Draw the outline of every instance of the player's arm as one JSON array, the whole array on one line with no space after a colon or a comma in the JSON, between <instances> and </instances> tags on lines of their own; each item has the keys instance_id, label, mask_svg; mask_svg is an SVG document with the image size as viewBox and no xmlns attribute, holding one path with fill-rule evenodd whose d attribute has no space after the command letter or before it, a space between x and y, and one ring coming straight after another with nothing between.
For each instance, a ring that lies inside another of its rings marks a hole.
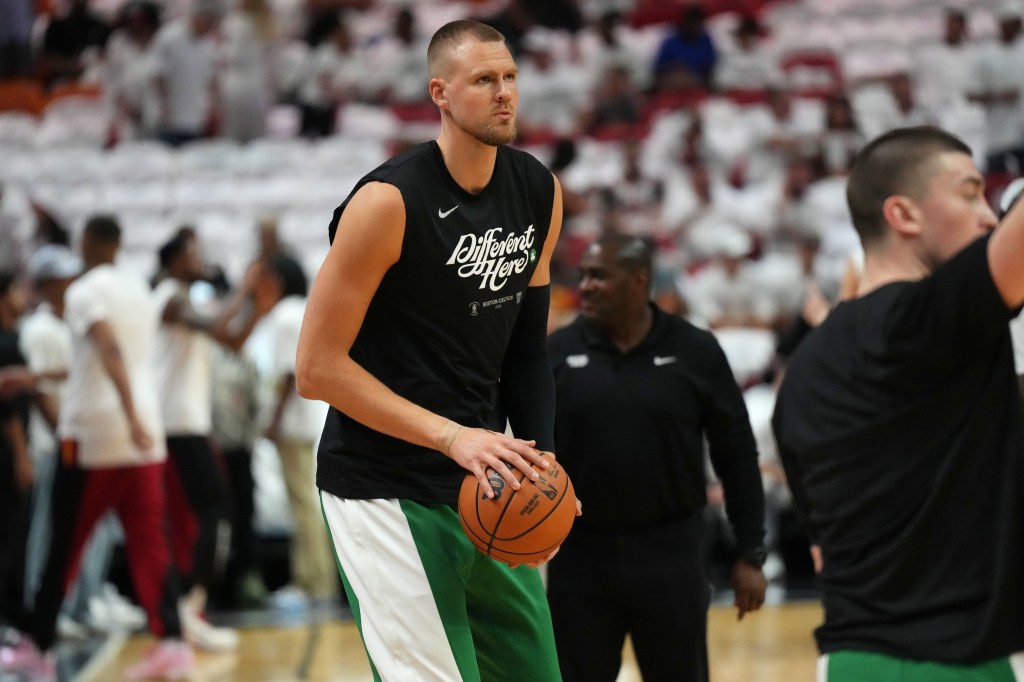
<instances>
[{"instance_id":1,"label":"player's arm","mask_svg":"<svg viewBox=\"0 0 1024 682\"><path fill-rule=\"evenodd\" d=\"M153 445L153 439L142 424L136 412L130 383L121 352L112 328L106 320L100 320L93 323L87 332L106 372L112 381L121 400L122 408L130 426L133 443L142 450L149 450Z\"/></svg>"},{"instance_id":2,"label":"player's arm","mask_svg":"<svg viewBox=\"0 0 1024 682\"><path fill-rule=\"evenodd\" d=\"M502 401L514 434L535 440L537 449L554 452L555 384L547 352L547 329L550 301L550 261L561 228L562 206L559 182L554 178L554 197L551 221L538 264L527 290L509 341L502 367L500 388Z\"/></svg>"},{"instance_id":3,"label":"player's arm","mask_svg":"<svg viewBox=\"0 0 1024 682\"><path fill-rule=\"evenodd\" d=\"M15 483L18 488L24 491L31 490L34 478L34 471L32 461L28 449L28 440L22 420L18 415L12 412L0 418L0 438L4 438L12 455L12 460L11 464Z\"/></svg>"},{"instance_id":4,"label":"player's arm","mask_svg":"<svg viewBox=\"0 0 1024 682\"><path fill-rule=\"evenodd\" d=\"M712 352L706 363L708 374L706 383L711 387L704 400L705 428L711 462L724 492L726 512L736 538L737 557L730 571L730 581L735 593L734 599L739 620L748 612L758 610L764 602L766 583L761 567L764 560L764 529L765 507L763 483L760 472L756 443L742 395L735 381L726 357L717 343L713 341Z\"/></svg>"},{"instance_id":5,"label":"player's arm","mask_svg":"<svg viewBox=\"0 0 1024 682\"><path fill-rule=\"evenodd\" d=\"M254 262L247 271L243 285L235 290L215 317L205 316L192 306L186 295L180 294L171 298L165 306L162 316L162 322L182 324L190 328L206 333L214 340L235 352L239 352L260 319L273 307L277 299L269 287L262 265ZM251 303L250 309L242 319L243 310Z\"/></svg>"},{"instance_id":6,"label":"player's arm","mask_svg":"<svg viewBox=\"0 0 1024 682\"><path fill-rule=\"evenodd\" d=\"M988 246L988 261L993 280L1006 305L1013 309L1024 304L1024 245L1024 201L1019 194L990 239Z\"/></svg>"},{"instance_id":7,"label":"player's arm","mask_svg":"<svg viewBox=\"0 0 1024 682\"><path fill-rule=\"evenodd\" d=\"M334 241L312 286L302 326L296 360L296 389L305 398L324 401L367 427L390 436L440 451L474 474L486 491L492 491L485 474L488 467L500 473L516 489L520 485L515 475L503 463L508 463L535 479L531 464L543 464L544 460L532 450L533 443L480 429L465 428L396 394L351 358L350 353L371 301L388 269L396 263L401 253L405 227L405 207L399 190L390 184L371 182L358 189L340 216Z\"/></svg>"}]
</instances>

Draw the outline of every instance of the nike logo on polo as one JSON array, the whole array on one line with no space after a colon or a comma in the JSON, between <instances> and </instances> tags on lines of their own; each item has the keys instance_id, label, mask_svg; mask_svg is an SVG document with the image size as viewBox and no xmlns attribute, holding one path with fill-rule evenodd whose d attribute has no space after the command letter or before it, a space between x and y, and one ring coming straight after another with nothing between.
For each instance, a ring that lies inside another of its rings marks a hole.
<instances>
[{"instance_id":1,"label":"nike logo on polo","mask_svg":"<svg viewBox=\"0 0 1024 682\"><path fill-rule=\"evenodd\" d=\"M677 356L654 356L653 361L654 366L661 366L677 362Z\"/></svg>"},{"instance_id":2,"label":"nike logo on polo","mask_svg":"<svg viewBox=\"0 0 1024 682\"><path fill-rule=\"evenodd\" d=\"M446 218L450 214L457 209L459 205L457 205L452 208L446 211L442 211L439 207L438 212L438 217L442 219Z\"/></svg>"},{"instance_id":3,"label":"nike logo on polo","mask_svg":"<svg viewBox=\"0 0 1024 682\"><path fill-rule=\"evenodd\" d=\"M570 355L566 357L566 363L570 368L579 369L586 367L589 363L589 356L586 354L578 354L574 355Z\"/></svg>"}]
</instances>

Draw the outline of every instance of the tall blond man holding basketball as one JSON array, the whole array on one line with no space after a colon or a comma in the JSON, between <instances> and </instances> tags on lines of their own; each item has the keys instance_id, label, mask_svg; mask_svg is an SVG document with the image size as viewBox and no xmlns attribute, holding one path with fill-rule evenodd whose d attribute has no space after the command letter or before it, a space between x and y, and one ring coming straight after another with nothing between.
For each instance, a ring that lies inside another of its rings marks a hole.
<instances>
[{"instance_id":1,"label":"tall blond man holding basketball","mask_svg":"<svg viewBox=\"0 0 1024 682\"><path fill-rule=\"evenodd\" d=\"M561 196L557 181L535 158L506 146L515 137L517 67L500 33L478 22L465 20L448 23L434 35L428 48L429 90L442 115L440 136L393 158L365 176L335 213L330 229L333 244L311 291L299 343L296 376L299 394L331 404L318 454L317 482L343 581L376 677L385 680L559 680L549 613L540 577L534 567L511 568L479 554L462 531L454 505L467 470L484 484L488 468L497 471L516 489L519 471L536 478L530 464L545 464L534 448L553 450L553 381L545 350L550 258L561 226ZM517 438L504 436L506 416Z\"/></svg>"},{"instance_id":2,"label":"tall blond man holding basketball","mask_svg":"<svg viewBox=\"0 0 1024 682\"><path fill-rule=\"evenodd\" d=\"M999 227L985 197L983 177L962 141L936 128L893 130L866 145L851 170L846 198L866 256L857 298L840 304L798 349L788 365L772 421L797 510L820 549L825 623L815 632L820 651L819 678L822 682L898 679L908 682L1007 682L1024 679L1024 437L1008 324L1024 302L1024 207L1013 208Z\"/></svg>"}]
</instances>

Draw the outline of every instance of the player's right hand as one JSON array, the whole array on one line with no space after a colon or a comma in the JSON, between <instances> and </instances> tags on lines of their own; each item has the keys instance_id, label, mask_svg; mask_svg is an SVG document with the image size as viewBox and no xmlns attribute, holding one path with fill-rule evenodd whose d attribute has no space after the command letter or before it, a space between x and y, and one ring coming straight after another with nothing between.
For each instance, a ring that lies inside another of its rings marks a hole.
<instances>
[{"instance_id":1,"label":"player's right hand","mask_svg":"<svg viewBox=\"0 0 1024 682\"><path fill-rule=\"evenodd\" d=\"M521 487L519 479L522 474L532 480L536 480L540 477L533 464L545 469L551 465L535 447L535 441L518 439L484 429L463 427L455 437L450 446L448 456L475 476L479 484L490 499L495 494L487 477L496 471L515 491Z\"/></svg>"}]
</instances>

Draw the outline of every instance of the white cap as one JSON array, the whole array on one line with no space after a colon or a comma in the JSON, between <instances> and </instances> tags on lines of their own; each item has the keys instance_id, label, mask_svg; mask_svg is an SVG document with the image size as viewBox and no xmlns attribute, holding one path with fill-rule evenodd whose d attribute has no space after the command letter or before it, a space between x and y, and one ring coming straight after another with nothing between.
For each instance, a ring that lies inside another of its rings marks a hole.
<instances>
[{"instance_id":1,"label":"white cap","mask_svg":"<svg viewBox=\"0 0 1024 682\"><path fill-rule=\"evenodd\" d=\"M76 277L82 272L82 261L66 247L54 244L48 244L39 248L29 259L27 266L28 273L33 280L38 281L69 279Z\"/></svg>"}]
</instances>

